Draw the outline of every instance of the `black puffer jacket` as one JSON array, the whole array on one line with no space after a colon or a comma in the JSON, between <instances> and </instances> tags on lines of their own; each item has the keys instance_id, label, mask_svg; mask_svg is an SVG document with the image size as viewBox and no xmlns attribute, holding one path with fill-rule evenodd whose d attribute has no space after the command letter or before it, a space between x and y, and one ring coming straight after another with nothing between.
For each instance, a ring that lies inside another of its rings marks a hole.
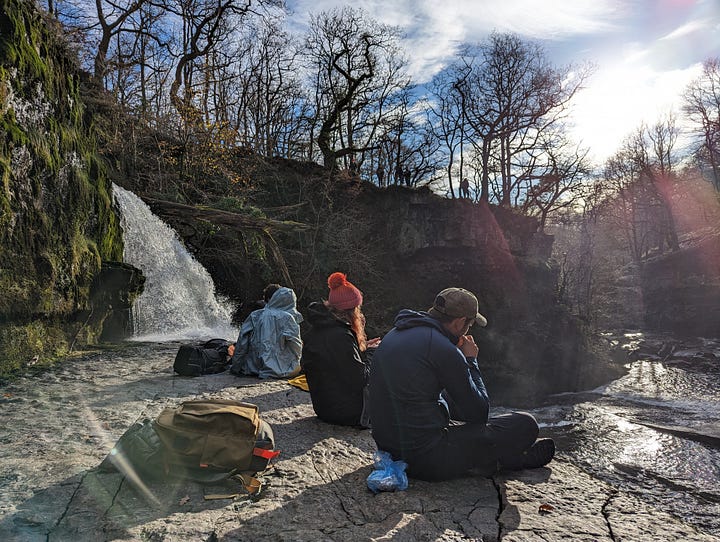
<instances>
[{"instance_id":1,"label":"black puffer jacket","mask_svg":"<svg viewBox=\"0 0 720 542\"><path fill-rule=\"evenodd\" d=\"M301 363L307 378L314 410L317 416L325 422L341 425L359 425L363 406L363 389L367 381L369 370L360 352L357 339L349 324L336 319L322 303L316 302L309 305L307 313L307 321L313 328L303 336L303 346Z\"/></svg>"}]
</instances>

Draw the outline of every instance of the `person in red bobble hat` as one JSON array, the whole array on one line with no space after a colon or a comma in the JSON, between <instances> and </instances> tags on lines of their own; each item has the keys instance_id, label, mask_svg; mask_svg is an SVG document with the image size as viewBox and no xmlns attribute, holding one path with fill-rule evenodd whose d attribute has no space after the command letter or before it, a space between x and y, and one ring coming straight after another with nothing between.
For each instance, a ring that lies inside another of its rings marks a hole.
<instances>
[{"instance_id":1,"label":"person in red bobble hat","mask_svg":"<svg viewBox=\"0 0 720 542\"><path fill-rule=\"evenodd\" d=\"M369 426L369 421L363 415L364 400L369 372L369 354L380 342L379 338L367 340L365 332L365 318L362 312L363 293L349 281L344 273L334 272L327 278L329 293L326 302L312 302L308 307L306 320L312 327L304 336L301 363L306 376L314 410L318 418L328 423L351 426Z\"/></svg>"}]
</instances>

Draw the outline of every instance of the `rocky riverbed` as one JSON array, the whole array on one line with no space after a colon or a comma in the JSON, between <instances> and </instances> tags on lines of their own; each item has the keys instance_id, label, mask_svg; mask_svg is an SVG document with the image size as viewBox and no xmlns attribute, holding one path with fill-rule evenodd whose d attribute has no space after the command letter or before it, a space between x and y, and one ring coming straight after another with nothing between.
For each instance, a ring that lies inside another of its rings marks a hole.
<instances>
[{"instance_id":1,"label":"rocky riverbed","mask_svg":"<svg viewBox=\"0 0 720 542\"><path fill-rule=\"evenodd\" d=\"M406 492L372 494L364 483L372 468L373 442L369 431L327 425L315 419L308 394L281 381L261 381L224 374L193 378L173 376L172 363L178 343L146 344L130 343L122 347L85 354L41 375L24 378L0 388L1 427L0 440L0 541L258 541L431 540L580 541L715 540L667 514L577 468L561 450L548 468L496 476L492 479L471 476L441 484L411 480ZM98 467L122 433L136 420L157 415L164 408L195 397L226 398L254 402L273 427L281 457L264 477L264 489L258 498L248 497L234 481L214 486L174 481L148 483L144 489L119 473L99 471Z\"/></svg>"}]
</instances>

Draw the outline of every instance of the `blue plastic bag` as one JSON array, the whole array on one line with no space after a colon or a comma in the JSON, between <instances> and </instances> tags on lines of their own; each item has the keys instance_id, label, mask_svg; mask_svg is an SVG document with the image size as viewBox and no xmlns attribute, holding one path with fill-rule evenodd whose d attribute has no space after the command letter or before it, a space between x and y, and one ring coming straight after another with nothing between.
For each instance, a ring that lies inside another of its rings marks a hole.
<instances>
[{"instance_id":1,"label":"blue plastic bag","mask_svg":"<svg viewBox=\"0 0 720 542\"><path fill-rule=\"evenodd\" d=\"M375 493L382 491L388 491L405 490L408 486L408 479L405 471L407 464L403 461L394 461L389 453L379 449L374 455L374 469L367 479L367 485L369 489Z\"/></svg>"}]
</instances>

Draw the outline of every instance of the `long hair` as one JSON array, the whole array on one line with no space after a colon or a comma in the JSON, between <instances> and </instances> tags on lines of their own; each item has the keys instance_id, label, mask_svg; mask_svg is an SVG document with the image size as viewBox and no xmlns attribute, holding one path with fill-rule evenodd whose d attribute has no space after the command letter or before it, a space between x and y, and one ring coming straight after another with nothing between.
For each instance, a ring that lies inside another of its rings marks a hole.
<instances>
[{"instance_id":1,"label":"long hair","mask_svg":"<svg viewBox=\"0 0 720 542\"><path fill-rule=\"evenodd\" d=\"M324 305L335 318L341 321L349 324L356 337L360 351L363 352L367 350L367 337L365 331L365 317L361 310L360 306L345 310L340 310L335 308L326 301L325 300Z\"/></svg>"}]
</instances>

